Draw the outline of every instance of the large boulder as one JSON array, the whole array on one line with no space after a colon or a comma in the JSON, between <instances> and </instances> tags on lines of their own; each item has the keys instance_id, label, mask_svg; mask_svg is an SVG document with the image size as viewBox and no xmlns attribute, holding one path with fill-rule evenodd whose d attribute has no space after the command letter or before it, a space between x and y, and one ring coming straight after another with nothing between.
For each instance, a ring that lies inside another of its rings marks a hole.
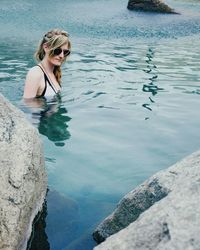
<instances>
[{"instance_id":1,"label":"large boulder","mask_svg":"<svg viewBox=\"0 0 200 250\"><path fill-rule=\"evenodd\" d=\"M165 250L200 249L200 197L200 152L196 152L166 170L161 171L156 174L137 188L129 193L123 198L114 212L98 226L94 233L94 237L98 242L109 237L107 240L95 248L95 250L117 249L120 250L130 249L135 250Z\"/></svg>"},{"instance_id":2,"label":"large boulder","mask_svg":"<svg viewBox=\"0 0 200 250\"><path fill-rule=\"evenodd\" d=\"M177 14L177 12L166 4L160 0L129 0L127 8L130 10L136 10L152 12L165 13Z\"/></svg>"},{"instance_id":3,"label":"large boulder","mask_svg":"<svg viewBox=\"0 0 200 250\"><path fill-rule=\"evenodd\" d=\"M1 94L0 96L0 191L0 249L5 250L22 250L26 249L27 243L31 233L33 220L42 207L43 202L45 198L47 186L47 176L45 170L41 141L40 142L38 131L25 119L24 114L7 101Z\"/></svg>"}]
</instances>

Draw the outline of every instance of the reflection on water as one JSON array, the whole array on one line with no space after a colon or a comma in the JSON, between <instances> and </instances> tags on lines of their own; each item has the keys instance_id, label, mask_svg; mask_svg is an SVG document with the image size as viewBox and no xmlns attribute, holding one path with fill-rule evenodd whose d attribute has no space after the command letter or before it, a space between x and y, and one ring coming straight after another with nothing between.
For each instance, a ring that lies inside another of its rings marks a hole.
<instances>
[{"instance_id":1,"label":"reflection on water","mask_svg":"<svg viewBox=\"0 0 200 250\"><path fill-rule=\"evenodd\" d=\"M152 48L148 48L148 51L146 55L147 59L145 60L147 64L147 69L143 69L145 70L143 71L149 75L148 81L150 82L143 84L143 89L142 87L143 92L147 92L151 93L151 97L150 95L149 98L150 103L146 103L142 104L143 107L151 111L152 111L152 109L151 104L155 103L155 102L152 97L153 96L155 96L160 90L164 90L163 88L159 88L156 84L158 76L157 71L156 72L157 67L153 62L154 53L154 49ZM144 118L146 119L146 120L150 118L148 117Z\"/></svg>"},{"instance_id":2,"label":"reflection on water","mask_svg":"<svg viewBox=\"0 0 200 250\"><path fill-rule=\"evenodd\" d=\"M24 101L25 106L20 107L27 113L28 113L28 117L31 118L31 122L38 127L39 133L45 136L57 146L63 146L65 145L65 141L70 138L70 134L67 128L68 128L68 123L71 119L67 114L67 110L62 104L61 97L60 95L56 95L55 97L50 99L50 100L43 98L35 98L30 100L26 99Z\"/></svg>"},{"instance_id":3,"label":"reflection on water","mask_svg":"<svg viewBox=\"0 0 200 250\"><path fill-rule=\"evenodd\" d=\"M39 132L47 137L50 141L54 142L56 146L63 146L65 145L64 141L70 138L70 134L67 129L68 125L67 126L67 122L69 122L71 118L68 116L66 116L67 111L66 108L62 107L56 107L56 109L50 105L49 105L48 109L41 112L40 120L38 128Z\"/></svg>"}]
</instances>

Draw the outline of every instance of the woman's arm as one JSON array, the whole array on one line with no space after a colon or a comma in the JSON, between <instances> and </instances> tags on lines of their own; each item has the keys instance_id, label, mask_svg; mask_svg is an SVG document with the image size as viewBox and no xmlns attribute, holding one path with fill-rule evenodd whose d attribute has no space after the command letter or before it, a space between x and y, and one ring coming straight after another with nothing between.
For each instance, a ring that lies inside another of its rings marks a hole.
<instances>
[{"instance_id":1,"label":"woman's arm","mask_svg":"<svg viewBox=\"0 0 200 250\"><path fill-rule=\"evenodd\" d=\"M42 75L40 69L39 71L38 67L32 67L27 74L25 82L24 93L23 97L26 98L34 98L36 97L40 86L41 80Z\"/></svg>"}]
</instances>

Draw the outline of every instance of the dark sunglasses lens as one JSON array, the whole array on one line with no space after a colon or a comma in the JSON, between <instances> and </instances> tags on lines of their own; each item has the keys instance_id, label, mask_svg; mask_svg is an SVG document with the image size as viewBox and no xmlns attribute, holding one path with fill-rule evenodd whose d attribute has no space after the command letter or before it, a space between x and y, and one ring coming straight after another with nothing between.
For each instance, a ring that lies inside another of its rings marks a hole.
<instances>
[{"instance_id":1,"label":"dark sunglasses lens","mask_svg":"<svg viewBox=\"0 0 200 250\"><path fill-rule=\"evenodd\" d=\"M63 53L64 51L64 56L68 56L70 54L70 50L64 50Z\"/></svg>"},{"instance_id":2,"label":"dark sunglasses lens","mask_svg":"<svg viewBox=\"0 0 200 250\"><path fill-rule=\"evenodd\" d=\"M60 48L56 48L54 51L54 55L60 55L62 52L63 51L65 57L69 55L70 54L70 50L63 50Z\"/></svg>"},{"instance_id":3,"label":"dark sunglasses lens","mask_svg":"<svg viewBox=\"0 0 200 250\"><path fill-rule=\"evenodd\" d=\"M54 55L59 55L62 51L62 49L60 48L56 48L54 51Z\"/></svg>"}]
</instances>

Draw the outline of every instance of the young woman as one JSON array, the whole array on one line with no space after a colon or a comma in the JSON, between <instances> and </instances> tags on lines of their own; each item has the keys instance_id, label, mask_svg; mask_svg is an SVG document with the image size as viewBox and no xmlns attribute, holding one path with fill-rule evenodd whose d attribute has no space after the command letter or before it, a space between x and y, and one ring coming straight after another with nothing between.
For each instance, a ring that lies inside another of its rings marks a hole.
<instances>
[{"instance_id":1,"label":"young woman","mask_svg":"<svg viewBox=\"0 0 200 250\"><path fill-rule=\"evenodd\" d=\"M26 77L23 98L28 99L38 97L45 97L52 96L60 92L61 88L61 65L67 58L70 54L71 50L71 44L68 33L62 30L55 29L46 33L41 41L35 54L35 57L39 64L30 69Z\"/></svg>"}]
</instances>

